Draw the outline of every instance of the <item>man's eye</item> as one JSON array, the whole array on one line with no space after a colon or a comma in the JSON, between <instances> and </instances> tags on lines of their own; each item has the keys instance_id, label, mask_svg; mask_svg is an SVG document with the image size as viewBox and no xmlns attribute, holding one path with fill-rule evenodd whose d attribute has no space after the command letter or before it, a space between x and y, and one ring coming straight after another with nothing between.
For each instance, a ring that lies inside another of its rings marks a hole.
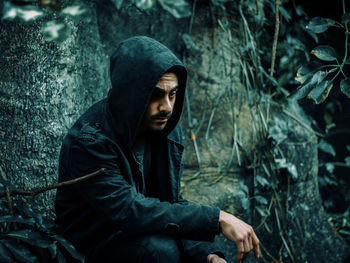
<instances>
[{"instance_id":1,"label":"man's eye","mask_svg":"<svg viewBox=\"0 0 350 263\"><path fill-rule=\"evenodd\" d=\"M176 96L176 91L172 91L172 92L168 95L172 98Z\"/></svg>"}]
</instances>

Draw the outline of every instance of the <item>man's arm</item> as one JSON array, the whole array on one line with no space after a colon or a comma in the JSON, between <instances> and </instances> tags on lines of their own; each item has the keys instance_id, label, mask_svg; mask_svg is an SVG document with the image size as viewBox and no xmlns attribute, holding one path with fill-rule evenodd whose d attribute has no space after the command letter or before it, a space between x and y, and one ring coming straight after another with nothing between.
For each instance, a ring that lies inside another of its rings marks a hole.
<instances>
[{"instance_id":1,"label":"man's arm","mask_svg":"<svg viewBox=\"0 0 350 263\"><path fill-rule=\"evenodd\" d=\"M176 203L162 202L156 198L146 197L136 191L136 188L128 183L124 178L122 172L118 166L118 158L121 158L116 151L112 141L102 141L107 139L98 137L94 142L87 141L74 140L70 147L70 153L68 157L70 162L69 169L70 177L75 178L91 172L101 168L107 168L105 174L78 184L75 189L76 193L89 206L104 220L104 224L109 226L117 232L123 233L125 235L142 235L159 233L168 234L180 238L199 240L212 241L219 232L218 220L219 218L219 209L211 207L192 204L184 205Z\"/></svg>"}]
</instances>

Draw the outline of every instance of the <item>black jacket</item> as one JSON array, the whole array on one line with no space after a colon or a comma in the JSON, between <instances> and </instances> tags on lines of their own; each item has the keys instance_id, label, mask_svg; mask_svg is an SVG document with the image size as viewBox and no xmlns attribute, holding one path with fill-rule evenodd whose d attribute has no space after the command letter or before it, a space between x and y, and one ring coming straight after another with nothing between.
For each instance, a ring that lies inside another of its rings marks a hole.
<instances>
[{"instance_id":1,"label":"black jacket","mask_svg":"<svg viewBox=\"0 0 350 263\"><path fill-rule=\"evenodd\" d=\"M196 242L200 241L213 241L216 234L219 234L219 208L191 204L181 198L180 191L180 178L182 171L182 137L180 129L177 124L181 114L186 81L186 69L174 54L162 44L148 37L134 37L121 43L111 58L111 74L112 87L107 98L90 107L79 119L69 131L62 144L59 166L59 181L64 181L79 177L102 168L108 169L105 174L86 181L57 189L55 204L57 223L62 234L74 244L85 256L101 241L116 235L141 235L157 233L168 234L183 240L185 251L196 262L206 262L206 256L210 253L219 251L211 242ZM154 88L161 76L170 68L174 69L179 79L179 87L173 113L166 126L161 132L154 132L149 140L152 147L152 165L153 191L145 196L141 192L142 186L142 175L132 154L131 150L139 124L147 107Z\"/></svg>"}]
</instances>

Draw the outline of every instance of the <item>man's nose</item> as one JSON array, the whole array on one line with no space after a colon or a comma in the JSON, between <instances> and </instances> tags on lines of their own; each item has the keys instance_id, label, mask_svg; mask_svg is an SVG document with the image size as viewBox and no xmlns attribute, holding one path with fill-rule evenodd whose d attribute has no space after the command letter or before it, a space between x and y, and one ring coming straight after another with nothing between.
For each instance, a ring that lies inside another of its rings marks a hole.
<instances>
[{"instance_id":1,"label":"man's nose","mask_svg":"<svg viewBox=\"0 0 350 263\"><path fill-rule=\"evenodd\" d=\"M167 97L166 97L162 99L160 105L159 110L162 111L167 112L171 112L172 110L172 105L170 99Z\"/></svg>"}]
</instances>

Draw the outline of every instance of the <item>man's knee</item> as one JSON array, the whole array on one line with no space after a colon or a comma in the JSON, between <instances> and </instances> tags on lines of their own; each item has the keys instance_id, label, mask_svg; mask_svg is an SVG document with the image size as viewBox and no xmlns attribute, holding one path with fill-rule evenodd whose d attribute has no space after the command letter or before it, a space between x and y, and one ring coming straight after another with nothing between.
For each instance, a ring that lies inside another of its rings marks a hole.
<instances>
[{"instance_id":1,"label":"man's knee","mask_svg":"<svg viewBox=\"0 0 350 263\"><path fill-rule=\"evenodd\" d=\"M175 239L165 235L153 235L145 237L142 241L142 245L145 249L145 258L147 262L156 262L160 263L167 262L179 262L180 257L180 253L178 243L179 242Z\"/></svg>"}]
</instances>

